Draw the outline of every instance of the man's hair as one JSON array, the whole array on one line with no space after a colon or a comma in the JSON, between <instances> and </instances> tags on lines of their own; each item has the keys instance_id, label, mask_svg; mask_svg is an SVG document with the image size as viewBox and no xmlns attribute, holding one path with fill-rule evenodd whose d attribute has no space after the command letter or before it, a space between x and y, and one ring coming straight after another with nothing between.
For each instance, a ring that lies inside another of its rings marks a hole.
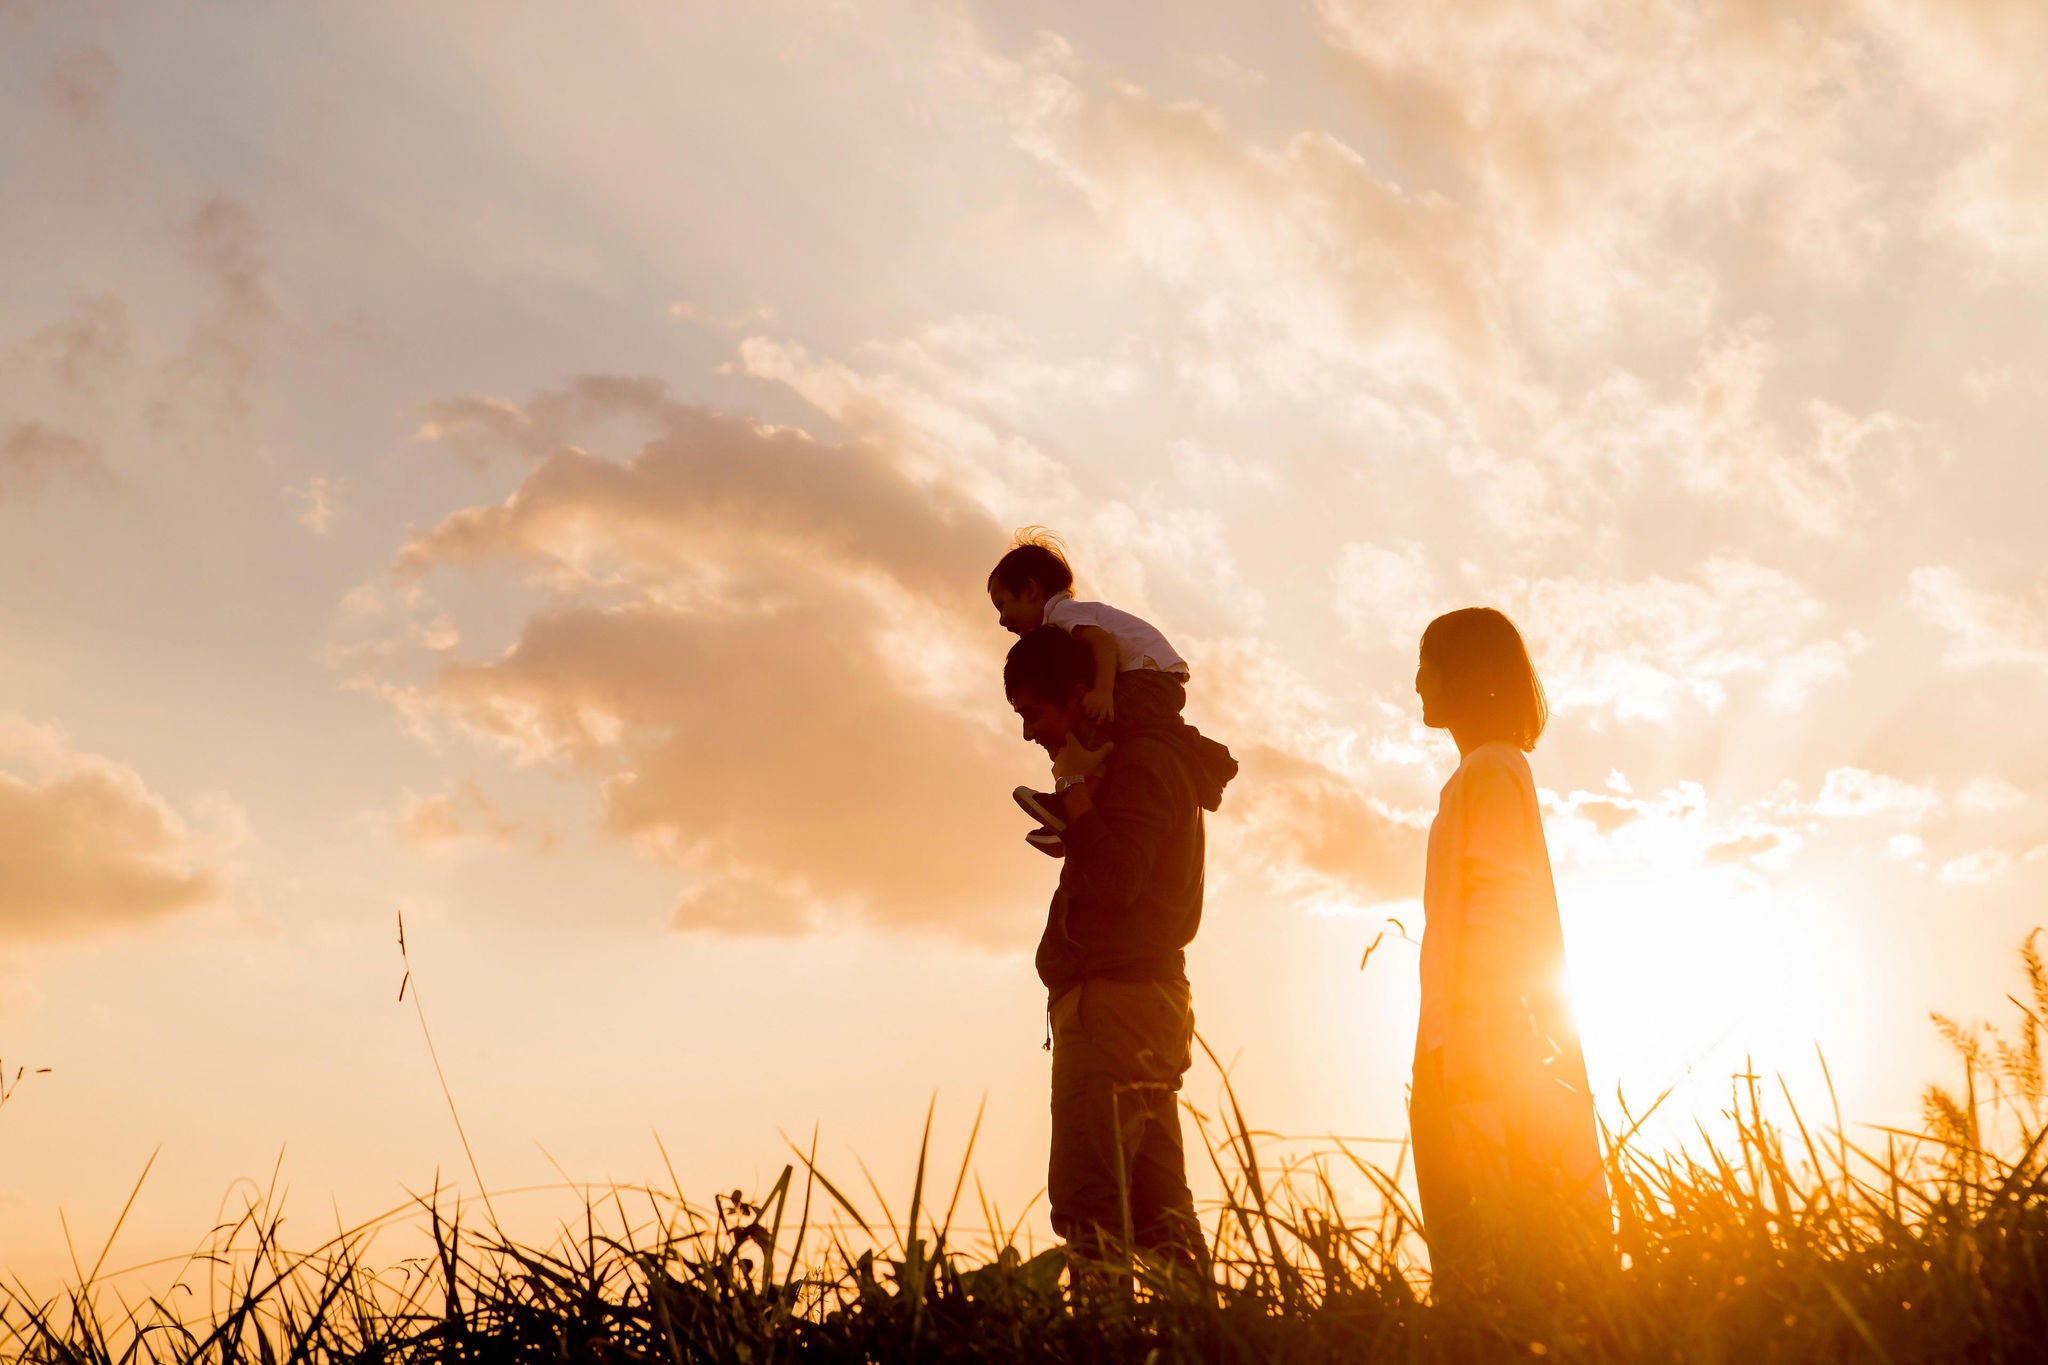
<instances>
[{"instance_id":1,"label":"man's hair","mask_svg":"<svg viewBox=\"0 0 2048 1365\"><path fill-rule=\"evenodd\" d=\"M1472 726L1474 742L1509 740L1525 751L1533 750L1548 721L1548 704L1521 636L1509 618L1493 608L1466 608L1437 617L1424 631L1420 653L1436 667L1449 708L1462 724Z\"/></svg>"},{"instance_id":2,"label":"man's hair","mask_svg":"<svg viewBox=\"0 0 2048 1365\"><path fill-rule=\"evenodd\" d=\"M1043 527L1029 526L1016 531L1010 550L1001 557L989 576L989 585L999 584L1014 595L1021 595L1029 583L1036 582L1047 596L1073 589L1074 576L1065 555L1063 543L1057 535Z\"/></svg>"},{"instance_id":3,"label":"man's hair","mask_svg":"<svg viewBox=\"0 0 2048 1365\"><path fill-rule=\"evenodd\" d=\"M1014 699L1021 688L1028 688L1040 698L1056 705L1065 705L1075 687L1088 688L1094 677L1094 655L1090 647L1057 626L1043 625L1023 634L1010 650L1004 663L1003 680L1006 696Z\"/></svg>"}]
</instances>

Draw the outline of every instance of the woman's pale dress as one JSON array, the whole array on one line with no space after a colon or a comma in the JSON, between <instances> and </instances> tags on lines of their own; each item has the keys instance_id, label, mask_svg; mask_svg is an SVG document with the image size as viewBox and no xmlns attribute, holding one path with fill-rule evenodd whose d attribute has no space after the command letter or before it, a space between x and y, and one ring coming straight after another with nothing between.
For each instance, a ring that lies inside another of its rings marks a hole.
<instances>
[{"instance_id":1,"label":"woman's pale dress","mask_svg":"<svg viewBox=\"0 0 2048 1365\"><path fill-rule=\"evenodd\" d=\"M1455 1259L1464 1230L1519 1210L1541 1217L1560 1204L1583 1215L1583 1226L1606 1228L1607 1208L1594 1116L1580 1044L1565 994L1563 935L1535 786L1527 760L1512 742L1475 746L1444 786L1429 836L1421 956L1421 997L1411 1114L1417 1178L1433 1260Z\"/></svg>"}]
</instances>

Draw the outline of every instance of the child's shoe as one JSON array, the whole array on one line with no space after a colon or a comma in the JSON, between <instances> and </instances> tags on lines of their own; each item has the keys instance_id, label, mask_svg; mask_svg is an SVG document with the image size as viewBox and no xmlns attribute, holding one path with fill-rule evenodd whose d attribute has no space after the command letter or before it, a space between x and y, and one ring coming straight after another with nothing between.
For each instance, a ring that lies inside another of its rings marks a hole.
<instances>
[{"instance_id":1,"label":"child's shoe","mask_svg":"<svg viewBox=\"0 0 2048 1365\"><path fill-rule=\"evenodd\" d=\"M1066 855L1066 848L1058 833L1052 830L1041 827L1030 831L1025 836L1026 842L1051 857L1062 858Z\"/></svg>"},{"instance_id":2,"label":"child's shoe","mask_svg":"<svg viewBox=\"0 0 2048 1365\"><path fill-rule=\"evenodd\" d=\"M1013 792L1013 798L1021 808L1052 831L1063 831L1066 826L1063 796L1056 792L1037 791L1028 786L1019 786Z\"/></svg>"}]
</instances>

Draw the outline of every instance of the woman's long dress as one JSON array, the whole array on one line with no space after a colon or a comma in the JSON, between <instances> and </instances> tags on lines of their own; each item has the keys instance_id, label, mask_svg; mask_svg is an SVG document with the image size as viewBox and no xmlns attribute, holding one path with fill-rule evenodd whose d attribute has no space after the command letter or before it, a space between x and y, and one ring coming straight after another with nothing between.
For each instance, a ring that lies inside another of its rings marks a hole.
<instances>
[{"instance_id":1,"label":"woman's long dress","mask_svg":"<svg viewBox=\"0 0 2048 1365\"><path fill-rule=\"evenodd\" d=\"M1438 1280L1504 1269L1503 1258L1556 1234L1600 1243L1609 1229L1607 1197L1583 1055L1565 994L1563 936L1533 778L1524 754L1510 742L1492 742L1473 748L1444 787L1429 838L1421 964L1421 999L1411 1110L1416 1175L1428 1243Z\"/></svg>"}]
</instances>

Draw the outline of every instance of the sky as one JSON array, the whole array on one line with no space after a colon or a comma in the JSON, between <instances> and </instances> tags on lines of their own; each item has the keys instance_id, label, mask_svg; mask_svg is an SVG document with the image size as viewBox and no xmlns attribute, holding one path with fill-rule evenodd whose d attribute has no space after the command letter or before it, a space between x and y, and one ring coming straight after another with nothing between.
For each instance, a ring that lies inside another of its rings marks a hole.
<instances>
[{"instance_id":1,"label":"sky","mask_svg":"<svg viewBox=\"0 0 2048 1365\"><path fill-rule=\"evenodd\" d=\"M677 1177L690 1193L764 1185L815 1131L821 1166L905 1192L927 1108L946 1161L986 1103L975 1166L996 1206L1041 1228L1047 1061L1031 953L1055 877L1007 793L1044 775L1000 695L1001 632L981 585L1017 526L1050 525L1067 539L1083 592L1154 620L1194 666L1188 714L1245 764L1210 828L1208 912L1189 959L1199 1025L1256 1126L1290 1137L1402 1135L1424 837L1456 748L1418 723L1415 642L1433 614L1488 603L1521 624L1555 710L1536 770L1591 1071L1610 1117L1664 1093L1677 1129L1726 1106L1729 1074L1755 1064L1813 1103L1831 1079L1849 1119L1908 1124L1952 1066L1927 1014L2000 1015L2048 873L2048 586L2039 557L2048 279L2048 110L2034 94L2048 13L2026 2L1258 4L865 3L165 6L0 1L0 802L0 1246L33 1279L94 1253L155 1154L110 1266L183 1250L274 1169L308 1238L470 1173L410 993L490 1186ZM1219 1074L1204 1061L1185 1098L1213 1115Z\"/></svg>"}]
</instances>

